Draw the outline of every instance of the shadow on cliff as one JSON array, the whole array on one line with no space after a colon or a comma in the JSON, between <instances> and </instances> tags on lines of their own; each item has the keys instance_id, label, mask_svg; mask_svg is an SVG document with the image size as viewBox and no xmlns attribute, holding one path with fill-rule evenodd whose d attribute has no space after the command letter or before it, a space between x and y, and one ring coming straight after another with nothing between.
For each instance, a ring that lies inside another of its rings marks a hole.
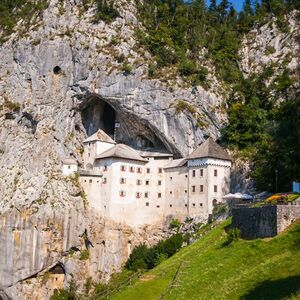
<instances>
[{"instance_id":1,"label":"shadow on cliff","mask_svg":"<svg viewBox=\"0 0 300 300\"><path fill-rule=\"evenodd\" d=\"M265 281L259 284L254 288L240 298L242 300L257 300L270 299L274 300L287 299L300 292L300 275L296 275L298 276L293 276L285 278L272 281Z\"/></svg>"}]
</instances>

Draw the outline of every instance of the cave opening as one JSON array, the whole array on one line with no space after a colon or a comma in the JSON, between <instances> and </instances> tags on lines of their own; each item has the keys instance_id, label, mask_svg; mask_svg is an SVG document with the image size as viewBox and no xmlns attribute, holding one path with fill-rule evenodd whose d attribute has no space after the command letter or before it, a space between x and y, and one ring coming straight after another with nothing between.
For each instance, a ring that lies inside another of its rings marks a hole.
<instances>
[{"instance_id":1,"label":"cave opening","mask_svg":"<svg viewBox=\"0 0 300 300\"><path fill-rule=\"evenodd\" d=\"M101 129L106 132L109 136L114 137L114 132L117 114L114 108L106 102L99 99L93 99L82 111L82 121L88 136L92 135L94 133L99 129Z\"/></svg>"},{"instance_id":2,"label":"cave opening","mask_svg":"<svg viewBox=\"0 0 300 300\"><path fill-rule=\"evenodd\" d=\"M135 115L121 109L116 108L112 105L94 94L87 97L81 107L81 113L82 123L88 136L90 136L95 133L98 129L102 129L107 134L118 143L125 144L139 150L170 152L168 148L155 132L153 129L152 129Z\"/></svg>"}]
</instances>

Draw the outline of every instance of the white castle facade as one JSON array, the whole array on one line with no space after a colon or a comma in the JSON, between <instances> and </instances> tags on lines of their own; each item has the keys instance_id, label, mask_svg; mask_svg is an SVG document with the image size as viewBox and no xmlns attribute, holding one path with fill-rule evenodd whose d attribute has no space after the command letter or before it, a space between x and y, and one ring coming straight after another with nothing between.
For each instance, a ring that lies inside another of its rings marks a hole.
<instances>
[{"instance_id":1,"label":"white castle facade","mask_svg":"<svg viewBox=\"0 0 300 300\"><path fill-rule=\"evenodd\" d=\"M173 159L173 154L160 152L139 151L123 144L117 144L100 129L94 134L84 141L83 168L79 170L79 180L86 194L90 206L104 216L119 222L123 222L131 226L139 226L161 222L167 218L176 218L182 221L187 217L196 218L200 221L206 222L213 210L214 205L223 201L223 196L229 192L230 186L230 177L231 159L225 150L209 138L187 157L180 159ZM78 170L75 160L67 159L63 166L63 173L68 176Z\"/></svg>"}]
</instances>

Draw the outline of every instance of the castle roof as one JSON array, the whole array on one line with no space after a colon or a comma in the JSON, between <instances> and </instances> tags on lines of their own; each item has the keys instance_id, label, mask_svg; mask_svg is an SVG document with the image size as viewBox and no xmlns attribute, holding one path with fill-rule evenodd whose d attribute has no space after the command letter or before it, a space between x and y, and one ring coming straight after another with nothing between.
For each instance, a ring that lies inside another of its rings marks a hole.
<instances>
[{"instance_id":1,"label":"castle roof","mask_svg":"<svg viewBox=\"0 0 300 300\"><path fill-rule=\"evenodd\" d=\"M173 160L168 164L163 168L165 169L172 168L181 167L185 165L186 163L186 159L184 158L180 158L182 159L177 159Z\"/></svg>"},{"instance_id":2,"label":"castle roof","mask_svg":"<svg viewBox=\"0 0 300 300\"><path fill-rule=\"evenodd\" d=\"M85 143L97 141L105 142L107 143L116 144L116 142L106 134L103 130L99 129L98 130L98 131L83 141L83 143Z\"/></svg>"},{"instance_id":3,"label":"castle roof","mask_svg":"<svg viewBox=\"0 0 300 300\"><path fill-rule=\"evenodd\" d=\"M160 150L138 150L139 154L143 157L167 157L165 158L173 157L173 154L159 151Z\"/></svg>"},{"instance_id":4,"label":"castle roof","mask_svg":"<svg viewBox=\"0 0 300 300\"><path fill-rule=\"evenodd\" d=\"M66 165L78 165L77 161L71 158L66 158L63 160L63 164Z\"/></svg>"},{"instance_id":5,"label":"castle roof","mask_svg":"<svg viewBox=\"0 0 300 300\"><path fill-rule=\"evenodd\" d=\"M120 158L130 160L146 162L148 161L143 158L142 158L138 152L132 148L126 145L122 144L118 144L113 147L107 150L96 157L96 159L111 158Z\"/></svg>"},{"instance_id":6,"label":"castle roof","mask_svg":"<svg viewBox=\"0 0 300 300\"><path fill-rule=\"evenodd\" d=\"M232 160L228 153L220 146L210 137L205 141L195 150L187 157L187 160L203 158L213 158L225 160Z\"/></svg>"}]
</instances>

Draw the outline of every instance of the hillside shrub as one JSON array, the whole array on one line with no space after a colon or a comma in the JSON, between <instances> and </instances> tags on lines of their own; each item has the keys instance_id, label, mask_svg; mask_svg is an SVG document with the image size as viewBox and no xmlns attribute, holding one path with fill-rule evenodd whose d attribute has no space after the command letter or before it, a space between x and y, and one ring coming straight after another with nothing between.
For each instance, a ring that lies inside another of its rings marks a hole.
<instances>
[{"instance_id":1,"label":"hillside shrub","mask_svg":"<svg viewBox=\"0 0 300 300\"><path fill-rule=\"evenodd\" d=\"M138 246L134 248L125 265L125 268L129 270L135 271L143 269L152 269L166 259L170 257L176 253L182 246L183 240L184 242L184 237L179 233L178 233L165 240L161 241L156 245L152 247L148 247L144 244Z\"/></svg>"},{"instance_id":2,"label":"hillside shrub","mask_svg":"<svg viewBox=\"0 0 300 300\"><path fill-rule=\"evenodd\" d=\"M105 0L97 0L96 2L96 6L97 8L96 13L94 17L94 22L96 23L100 21L101 20L107 23L110 23L120 16L114 5L114 1L107 2L109 1Z\"/></svg>"},{"instance_id":3,"label":"hillside shrub","mask_svg":"<svg viewBox=\"0 0 300 300\"><path fill-rule=\"evenodd\" d=\"M188 76L194 74L196 71L196 65L193 61L189 60L184 60L186 61L181 62L178 69L180 74L180 75L184 76Z\"/></svg>"},{"instance_id":4,"label":"hillside shrub","mask_svg":"<svg viewBox=\"0 0 300 300\"><path fill-rule=\"evenodd\" d=\"M170 223L170 228L173 229L178 229L179 228L181 224L179 220L177 219L172 219L172 221Z\"/></svg>"}]
</instances>

